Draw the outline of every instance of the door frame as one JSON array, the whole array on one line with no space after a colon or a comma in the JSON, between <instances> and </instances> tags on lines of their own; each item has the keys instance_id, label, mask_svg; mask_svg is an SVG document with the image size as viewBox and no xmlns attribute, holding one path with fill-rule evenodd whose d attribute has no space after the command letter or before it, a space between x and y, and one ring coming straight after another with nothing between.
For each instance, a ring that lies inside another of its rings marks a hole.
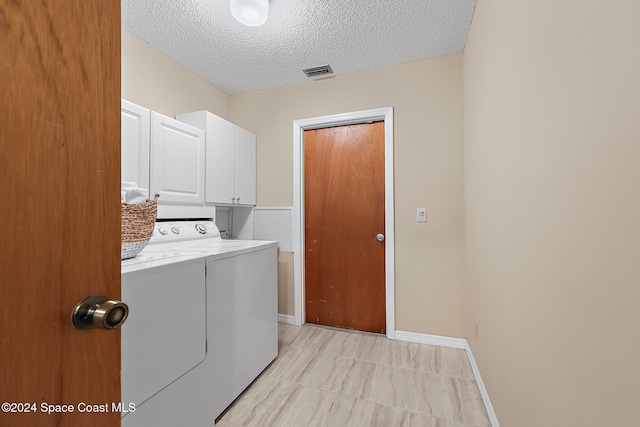
<instances>
[{"instance_id":1,"label":"door frame","mask_svg":"<svg viewBox=\"0 0 640 427\"><path fill-rule=\"evenodd\" d=\"M303 325L305 316L304 265L305 265L304 252L305 243L304 236L305 213L304 208L304 131L309 130L365 123L373 121L384 121L385 136L384 149L385 179L385 299L386 309L386 336L391 339L395 339L395 277L394 228L394 178L393 141L393 107L382 108L297 120L293 122L294 203L292 211L292 240L294 256L294 325Z\"/></svg>"}]
</instances>

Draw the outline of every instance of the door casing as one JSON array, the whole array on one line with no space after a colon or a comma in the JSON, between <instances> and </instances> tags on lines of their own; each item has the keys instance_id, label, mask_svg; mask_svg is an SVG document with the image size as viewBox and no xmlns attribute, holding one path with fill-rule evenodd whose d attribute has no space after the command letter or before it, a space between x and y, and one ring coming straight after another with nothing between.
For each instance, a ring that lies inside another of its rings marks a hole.
<instances>
[{"instance_id":1,"label":"door casing","mask_svg":"<svg viewBox=\"0 0 640 427\"><path fill-rule=\"evenodd\" d=\"M305 318L304 271L304 164L304 131L306 130L364 123L371 121L384 121L385 131L384 153L385 175L385 285L386 301L386 336L391 339L395 339L395 276L394 231L393 130L393 107L382 108L324 116L293 121L294 178L294 204L292 212L292 239L294 255L294 324L302 325Z\"/></svg>"}]
</instances>

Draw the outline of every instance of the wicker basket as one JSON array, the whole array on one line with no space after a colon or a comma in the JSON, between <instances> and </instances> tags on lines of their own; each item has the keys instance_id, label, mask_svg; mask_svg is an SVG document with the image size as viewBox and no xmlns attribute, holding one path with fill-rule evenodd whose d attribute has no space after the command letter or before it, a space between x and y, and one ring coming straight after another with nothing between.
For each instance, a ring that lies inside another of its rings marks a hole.
<instances>
[{"instance_id":1,"label":"wicker basket","mask_svg":"<svg viewBox=\"0 0 640 427\"><path fill-rule=\"evenodd\" d=\"M121 203L121 259L127 259L135 257L141 251L145 248L150 239L153 232L157 214L157 201L153 200L149 200L140 204L131 204Z\"/></svg>"}]
</instances>

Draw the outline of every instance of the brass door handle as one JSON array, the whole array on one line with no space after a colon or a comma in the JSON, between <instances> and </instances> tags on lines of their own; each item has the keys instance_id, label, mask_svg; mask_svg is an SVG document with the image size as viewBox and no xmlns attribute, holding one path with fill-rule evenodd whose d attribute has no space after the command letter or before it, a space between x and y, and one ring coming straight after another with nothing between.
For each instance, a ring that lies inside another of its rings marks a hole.
<instances>
[{"instance_id":1,"label":"brass door handle","mask_svg":"<svg viewBox=\"0 0 640 427\"><path fill-rule=\"evenodd\" d=\"M97 328L98 329L111 330L120 327L125 321L128 315L128 306L123 302L111 300L101 295L92 295L79 302L74 308L72 312L71 319L74 326L80 330Z\"/></svg>"}]
</instances>

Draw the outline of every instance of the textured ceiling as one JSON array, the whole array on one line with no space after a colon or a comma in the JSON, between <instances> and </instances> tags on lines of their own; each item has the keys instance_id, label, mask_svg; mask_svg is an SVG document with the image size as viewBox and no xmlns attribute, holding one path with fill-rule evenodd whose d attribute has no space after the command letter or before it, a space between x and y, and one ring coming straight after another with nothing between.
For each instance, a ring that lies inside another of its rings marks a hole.
<instances>
[{"instance_id":1,"label":"textured ceiling","mask_svg":"<svg viewBox=\"0 0 640 427\"><path fill-rule=\"evenodd\" d=\"M329 64L336 75L349 73L463 51L477 0L271 0L268 22L260 27L247 27L239 23L232 17L228 0L122 0L122 25L129 31L229 94L241 93L309 80L301 69Z\"/></svg>"}]
</instances>

